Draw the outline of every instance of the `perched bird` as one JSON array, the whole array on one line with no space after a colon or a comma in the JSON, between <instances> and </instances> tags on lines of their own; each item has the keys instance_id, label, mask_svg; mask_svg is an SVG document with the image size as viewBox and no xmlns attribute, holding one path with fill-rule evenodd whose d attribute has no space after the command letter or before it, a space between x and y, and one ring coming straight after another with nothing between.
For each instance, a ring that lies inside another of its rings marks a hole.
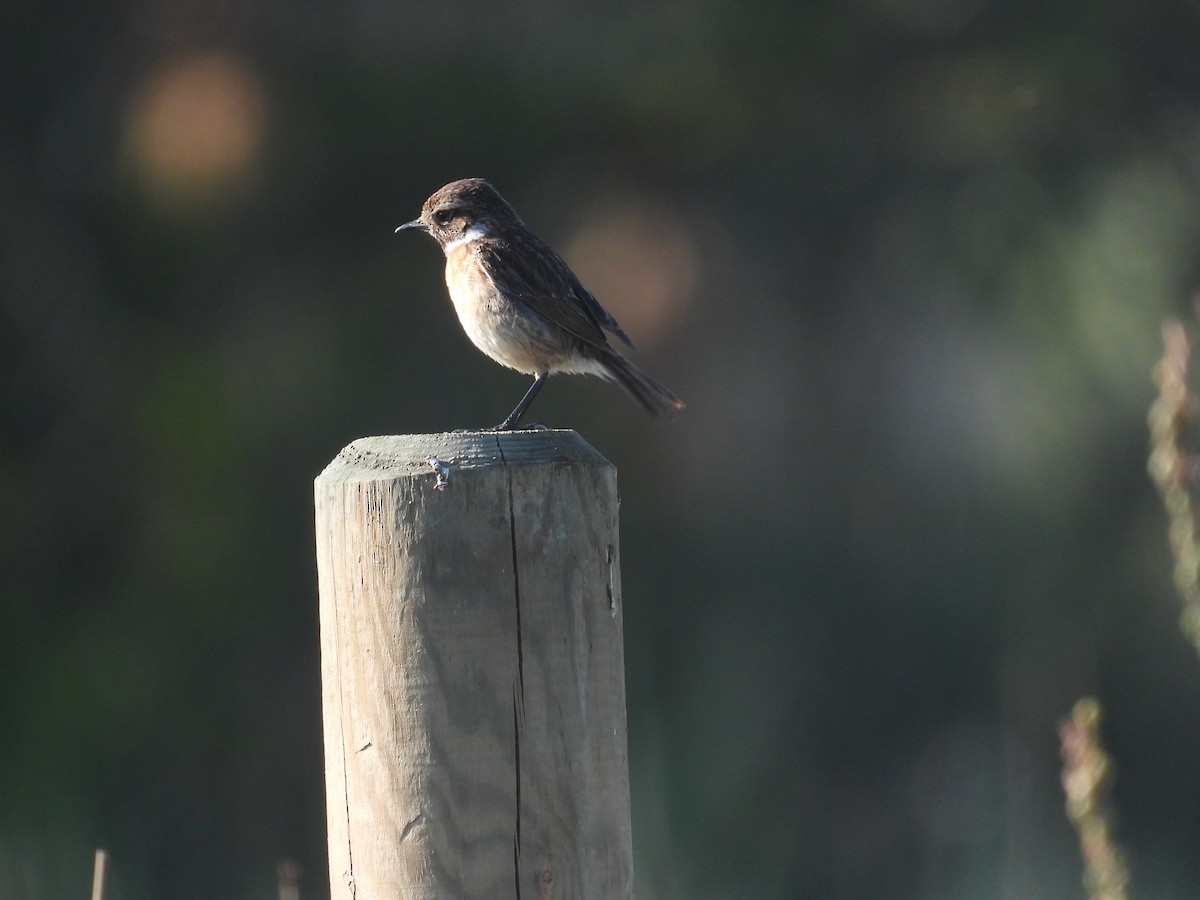
<instances>
[{"instance_id":1,"label":"perched bird","mask_svg":"<svg viewBox=\"0 0 1200 900\"><path fill-rule=\"evenodd\" d=\"M466 334L481 351L502 365L533 376L535 380L510 415L492 431L514 430L551 373L576 373L597 375L618 384L652 416L684 408L684 403L669 390L639 370L611 345L605 332L611 333L632 348L632 342L614 319L584 287L560 256L526 227L513 209L489 183L477 177L452 182L438 190L424 203L420 217L395 229L424 229L439 243L446 257L446 281L449 294Z\"/></svg>"}]
</instances>

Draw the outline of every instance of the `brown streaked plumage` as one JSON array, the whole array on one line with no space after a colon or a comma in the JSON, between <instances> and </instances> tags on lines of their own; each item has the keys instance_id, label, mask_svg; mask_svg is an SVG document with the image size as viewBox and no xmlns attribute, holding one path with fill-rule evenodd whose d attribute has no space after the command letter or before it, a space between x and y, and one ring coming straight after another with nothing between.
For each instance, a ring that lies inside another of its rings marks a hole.
<instances>
[{"instance_id":1,"label":"brown streaked plumage","mask_svg":"<svg viewBox=\"0 0 1200 900\"><path fill-rule=\"evenodd\" d=\"M559 373L593 374L617 383L650 414L656 415L684 408L683 402L665 387L639 370L610 344L606 331L632 347L630 339L600 303L585 289L564 261L544 242L530 232L511 207L490 184L477 177L452 182L435 192L423 205L420 217L395 229L424 229L440 244L446 256L446 285L464 330L478 348L500 364L535 377L533 383L511 414L495 430L514 429L550 374Z\"/></svg>"}]
</instances>

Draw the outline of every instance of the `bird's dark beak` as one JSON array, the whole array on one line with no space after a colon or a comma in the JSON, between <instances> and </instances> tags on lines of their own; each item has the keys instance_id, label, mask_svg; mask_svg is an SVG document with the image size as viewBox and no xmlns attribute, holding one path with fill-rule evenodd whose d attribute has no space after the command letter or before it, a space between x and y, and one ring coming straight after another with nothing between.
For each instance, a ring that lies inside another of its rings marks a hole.
<instances>
[{"instance_id":1,"label":"bird's dark beak","mask_svg":"<svg viewBox=\"0 0 1200 900\"><path fill-rule=\"evenodd\" d=\"M401 225L395 229L395 233L399 233L400 231L415 228L423 230L428 230L428 227L425 222L420 219L417 219Z\"/></svg>"}]
</instances>

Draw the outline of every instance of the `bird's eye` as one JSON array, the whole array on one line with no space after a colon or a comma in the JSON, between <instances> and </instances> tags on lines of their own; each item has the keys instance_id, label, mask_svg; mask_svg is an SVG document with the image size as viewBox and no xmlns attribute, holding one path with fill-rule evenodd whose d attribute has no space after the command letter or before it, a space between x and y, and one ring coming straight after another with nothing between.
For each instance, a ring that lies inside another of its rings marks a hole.
<instances>
[{"instance_id":1,"label":"bird's eye","mask_svg":"<svg viewBox=\"0 0 1200 900\"><path fill-rule=\"evenodd\" d=\"M453 213L447 209L440 209L433 213L432 217L435 224L442 225L446 225L451 220Z\"/></svg>"}]
</instances>

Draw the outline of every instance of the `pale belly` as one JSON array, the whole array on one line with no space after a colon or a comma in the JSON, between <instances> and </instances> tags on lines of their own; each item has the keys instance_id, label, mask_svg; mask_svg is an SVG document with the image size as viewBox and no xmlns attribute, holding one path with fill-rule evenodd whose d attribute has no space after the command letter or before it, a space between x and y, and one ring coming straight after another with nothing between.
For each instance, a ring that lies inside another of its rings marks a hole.
<instances>
[{"instance_id":1,"label":"pale belly","mask_svg":"<svg viewBox=\"0 0 1200 900\"><path fill-rule=\"evenodd\" d=\"M607 372L594 360L580 357L573 347L574 340L564 332L533 319L530 315L518 310L487 284L487 290L477 293L471 280L459 267L448 261L446 271L448 292L464 331L475 346L498 363L520 372L532 375L548 372L571 372L606 376Z\"/></svg>"}]
</instances>

